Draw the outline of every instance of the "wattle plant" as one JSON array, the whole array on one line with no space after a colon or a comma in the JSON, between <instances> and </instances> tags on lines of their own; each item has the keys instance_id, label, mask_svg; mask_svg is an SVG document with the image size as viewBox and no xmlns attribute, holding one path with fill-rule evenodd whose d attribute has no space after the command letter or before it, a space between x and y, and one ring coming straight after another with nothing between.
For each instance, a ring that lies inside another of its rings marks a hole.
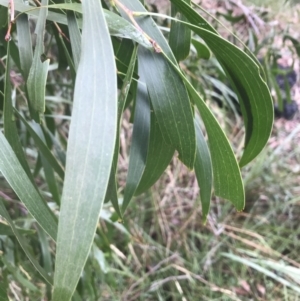
<instances>
[{"instance_id":1,"label":"wattle plant","mask_svg":"<svg viewBox=\"0 0 300 301\"><path fill-rule=\"evenodd\" d=\"M134 196L142 193L152 186L160 177L176 152L179 158L189 169L194 170L200 187L200 197L204 222L208 213L212 193L230 201L239 211L244 208L245 198L240 169L254 159L264 147L270 135L273 121L273 111L272 100L257 59L246 49L241 50L223 38L218 33L191 5L190 1L171 0L172 8L171 28L167 40L140 0L111 0L109 5L98 0L84 0L80 3L42 0L41 6L33 6L20 0L0 0L0 15L8 18L0 18L1 40L1 55L6 64L1 70L5 78L2 90L4 134L0 133L0 171L25 207L41 228L56 242L55 271L47 270L32 256L25 239L14 225L1 198L0 203L0 213L10 226L24 251L45 282L50 285L53 301L70 300L74 293L92 246L103 202L111 202L121 222L124 218L124 212ZM220 64L238 95L245 126L244 152L238 163L228 140L213 114L180 68L179 62L189 55L191 42L204 57L211 51ZM47 58L45 34L53 36L58 48L58 59L63 57L61 70L71 78L71 87L74 91L70 126L68 134L66 152L58 129L53 122L55 113L48 100L56 91L50 87L51 60ZM125 108L132 110L133 130L127 179L122 204L118 202L116 174L118 169L119 139L120 125ZM33 172L24 151L24 130L38 148L38 159L32 168L43 171L50 194L50 199L56 203L56 211L49 206L35 181ZM22 104L13 101L10 75L12 70L21 73L24 83L18 87L17 93L24 97ZM30 32L33 16L37 17L34 34ZM192 38L192 34L201 38L201 42ZM24 108L24 98L29 106Z\"/></svg>"}]
</instances>

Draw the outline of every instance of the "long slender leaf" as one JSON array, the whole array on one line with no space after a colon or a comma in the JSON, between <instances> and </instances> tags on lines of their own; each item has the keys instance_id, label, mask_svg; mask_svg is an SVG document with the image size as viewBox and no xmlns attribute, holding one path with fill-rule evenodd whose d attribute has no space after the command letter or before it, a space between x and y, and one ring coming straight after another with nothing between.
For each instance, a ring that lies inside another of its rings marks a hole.
<instances>
[{"instance_id":1,"label":"long slender leaf","mask_svg":"<svg viewBox=\"0 0 300 301\"><path fill-rule=\"evenodd\" d=\"M32 66L31 66L26 84L29 98L28 100L34 112L34 116L30 116L37 122L40 123L40 115L44 113L45 109L45 89L48 71L49 64L50 60L48 59L42 62L42 55L44 55L44 33L47 14L48 8L41 8L38 20L36 27L35 32L37 38L36 45L33 58ZM48 5L48 0L42 0L42 5Z\"/></svg>"},{"instance_id":2,"label":"long slender leaf","mask_svg":"<svg viewBox=\"0 0 300 301\"><path fill-rule=\"evenodd\" d=\"M18 132L14 115L14 111L12 103L11 87L10 78L11 62L11 58L9 53L10 47L10 43L8 43L7 51L8 50L5 78L4 103L4 133L7 140L11 146L14 152L22 166L27 175L34 185L34 180L30 170L21 144L19 138Z\"/></svg>"},{"instance_id":3,"label":"long slender leaf","mask_svg":"<svg viewBox=\"0 0 300 301\"><path fill-rule=\"evenodd\" d=\"M146 49L140 48L138 56L139 63L144 71L146 83L154 111L164 138L168 144L170 144L178 150L180 158L185 165L192 169L194 164L196 149L196 144L195 131L193 121L193 116L189 99L185 86L180 78L166 60L158 53L151 52ZM166 40L152 19L147 17L136 19L139 25L159 46L174 64L178 64ZM127 8L133 11L138 11L147 12L139 0L120 0ZM127 14L121 11L121 13L125 18Z\"/></svg>"},{"instance_id":4,"label":"long slender leaf","mask_svg":"<svg viewBox=\"0 0 300 301\"><path fill-rule=\"evenodd\" d=\"M51 253L51 246L44 231L38 226L37 229L41 251L43 266L44 269L49 276L53 277L53 263ZM52 292L52 285L48 283L47 288L47 297L50 301L51 300Z\"/></svg>"},{"instance_id":5,"label":"long slender leaf","mask_svg":"<svg viewBox=\"0 0 300 301\"><path fill-rule=\"evenodd\" d=\"M20 66L21 66L20 70L26 83L28 78L33 61L32 40L32 36L30 31L29 16L24 13L17 18L16 22L17 32L18 44L18 48L20 60ZM28 104L30 115L34 117L34 119L40 118L29 100ZM29 93L28 95L27 85L25 85L25 91L27 99L29 99ZM22 0L17 0L16 3L24 4Z\"/></svg>"},{"instance_id":6,"label":"long slender leaf","mask_svg":"<svg viewBox=\"0 0 300 301\"><path fill-rule=\"evenodd\" d=\"M118 99L118 115L117 120L118 124L116 137L117 136L115 148L114 153L114 158L112 167L108 186L106 194L105 201L106 202L110 200L116 212L122 221L122 215L121 211L119 207L117 190L116 179L117 164L119 155L119 150L120 142L119 138L121 119L125 106L126 99L129 93L129 88L132 82L133 75L135 67L137 55L137 46L132 45L131 41L127 40L123 40L120 47L120 51L125 52L121 51L126 47L128 51L132 50L131 57L125 58L130 60L126 75L123 81L123 84Z\"/></svg>"},{"instance_id":7,"label":"long slender leaf","mask_svg":"<svg viewBox=\"0 0 300 301\"><path fill-rule=\"evenodd\" d=\"M205 223L209 211L211 195L212 193L213 175L212 164L208 147L204 137L202 131L200 124L199 116L196 116L195 120L195 124L197 143L197 147L195 165L195 172L200 190L200 198L202 206L202 219Z\"/></svg>"},{"instance_id":8,"label":"long slender leaf","mask_svg":"<svg viewBox=\"0 0 300 301\"><path fill-rule=\"evenodd\" d=\"M210 50L209 49L204 43L199 41L195 39L192 39L192 43L195 48L196 48L197 54L199 58L206 59L208 60L211 56Z\"/></svg>"},{"instance_id":9,"label":"long slender leaf","mask_svg":"<svg viewBox=\"0 0 300 301\"><path fill-rule=\"evenodd\" d=\"M170 144L178 150L180 160L190 168L192 169L194 165L196 144L195 137L195 131L193 123L193 117L190 103L185 86L170 64L159 54L140 48L138 56L139 65L145 77L145 81L154 111L164 138L168 144Z\"/></svg>"},{"instance_id":10,"label":"long slender leaf","mask_svg":"<svg viewBox=\"0 0 300 301\"><path fill-rule=\"evenodd\" d=\"M239 167L229 142L217 121L197 92L190 86L188 86L190 92L198 108L206 128L209 140L210 153L211 155L213 168L214 184L215 194L231 201L238 210L243 210L245 203L245 199L244 188Z\"/></svg>"},{"instance_id":11,"label":"long slender leaf","mask_svg":"<svg viewBox=\"0 0 300 301\"><path fill-rule=\"evenodd\" d=\"M15 122L14 113L11 100L11 88L9 75L10 65L10 57L8 54L6 71L5 92L4 124L5 135L7 139L7 141L1 132L0 135L0 143L1 147L0 151L1 155L0 165L0 169L4 176L20 199L25 205L29 211L46 232L54 239L56 238L57 226L56 220L52 213L45 203L38 191L35 185L34 180L28 165L21 145L19 139Z\"/></svg>"},{"instance_id":12,"label":"long slender leaf","mask_svg":"<svg viewBox=\"0 0 300 301\"><path fill-rule=\"evenodd\" d=\"M39 149L41 153L47 160L55 171L60 177L63 181L65 172L63 168L58 162L52 153L48 148L48 147L44 142L38 135L33 127L33 123L28 123L24 117L16 110L14 111L21 120L23 122L34 141ZM36 128L39 128L39 126L35 125Z\"/></svg>"},{"instance_id":13,"label":"long slender leaf","mask_svg":"<svg viewBox=\"0 0 300 301\"><path fill-rule=\"evenodd\" d=\"M166 143L163 137L153 110L151 112L151 125L149 143L146 164L143 175L140 182L135 194L138 195L142 193L151 187L159 178L163 173L169 164L173 156L175 151L174 147Z\"/></svg>"},{"instance_id":14,"label":"long slender leaf","mask_svg":"<svg viewBox=\"0 0 300 301\"><path fill-rule=\"evenodd\" d=\"M46 181L48 185L48 187L54 201L59 205L60 203L60 194L58 188L57 183L54 172L54 169L47 159L42 153L41 155L41 159L44 171ZM46 143L44 134L42 130L39 126L39 125L35 123L33 125L37 134L44 143Z\"/></svg>"},{"instance_id":15,"label":"long slender leaf","mask_svg":"<svg viewBox=\"0 0 300 301\"><path fill-rule=\"evenodd\" d=\"M240 166L246 165L259 154L266 144L270 136L273 122L273 104L271 96L267 86L260 74L259 66L243 51L221 37L209 28L206 30L204 25L201 29L198 24L204 21L202 17L182 0L171 0L192 24L186 23L191 29L203 39L215 55L229 77L238 94L246 128L245 147L244 152L240 161Z\"/></svg>"},{"instance_id":16,"label":"long slender leaf","mask_svg":"<svg viewBox=\"0 0 300 301\"><path fill-rule=\"evenodd\" d=\"M39 240L39 241L41 248L41 252L43 260L43 264L44 268L48 275L53 275L53 264L51 256L51 248L48 241L44 231L38 226L37 229Z\"/></svg>"},{"instance_id":17,"label":"long slender leaf","mask_svg":"<svg viewBox=\"0 0 300 301\"><path fill-rule=\"evenodd\" d=\"M56 27L55 24L51 24L53 33L56 40L56 43L58 51L58 57L59 59L58 64L58 68L63 70L68 67L69 67L70 71L70 74L73 81L73 83L75 83L76 73L74 64L71 53L71 49L65 43L63 35L59 32L58 32Z\"/></svg>"},{"instance_id":18,"label":"long slender leaf","mask_svg":"<svg viewBox=\"0 0 300 301\"><path fill-rule=\"evenodd\" d=\"M14 225L14 224L9 215L3 203L3 201L1 197L0 199L0 215L2 215L6 220L9 224L20 245L28 258L31 262L35 268L46 281L50 284L52 283L52 280L46 272L40 265L38 262L29 251L28 248L26 240L25 240Z\"/></svg>"},{"instance_id":19,"label":"long slender leaf","mask_svg":"<svg viewBox=\"0 0 300 301\"><path fill-rule=\"evenodd\" d=\"M91 248L100 212L107 188L113 158L117 127L117 94L116 69L111 42L101 5L98 0L91 0L82 2L83 9L82 52L76 80L72 117L69 134L65 181L63 191L59 225L54 281L53 301L70 300L74 292Z\"/></svg>"},{"instance_id":20,"label":"long slender leaf","mask_svg":"<svg viewBox=\"0 0 300 301\"><path fill-rule=\"evenodd\" d=\"M77 70L79 65L81 50L81 35L76 17L75 13L71 11L68 11L67 14L68 28L70 36L70 40L71 44L73 57L75 68L75 70ZM72 3L71 0L65 0L65 3Z\"/></svg>"},{"instance_id":21,"label":"long slender leaf","mask_svg":"<svg viewBox=\"0 0 300 301\"><path fill-rule=\"evenodd\" d=\"M57 222L55 217L30 180L22 167L19 162L11 147L1 132L0 133L0 170L7 181L31 214L46 232L56 241L57 229Z\"/></svg>"},{"instance_id":22,"label":"long slender leaf","mask_svg":"<svg viewBox=\"0 0 300 301\"><path fill-rule=\"evenodd\" d=\"M31 65L32 65L33 56L32 45L31 35L30 30L28 16L24 14L24 15L19 16L16 21L17 31L18 43L19 55L20 57L21 71L26 82L29 75ZM23 3L23 1L21 0L17 0L17 3Z\"/></svg>"},{"instance_id":23,"label":"long slender leaf","mask_svg":"<svg viewBox=\"0 0 300 301\"><path fill-rule=\"evenodd\" d=\"M169 44L172 50L174 55L178 61L184 60L189 54L191 41L191 30L188 28L183 24L174 20L172 20L171 24L171 28L169 36ZM186 17L183 16L177 9L174 5L171 5L171 12L172 16L184 21L187 21ZM192 1L188 0L183 0L189 5L190 5Z\"/></svg>"},{"instance_id":24,"label":"long slender leaf","mask_svg":"<svg viewBox=\"0 0 300 301\"><path fill-rule=\"evenodd\" d=\"M10 226L3 222L5 221L1 220L0 223L0 235L13 236L14 236L14 232L12 231ZM35 233L35 231L33 230L27 230L19 228L16 229L23 235L27 235L25 234L31 235Z\"/></svg>"},{"instance_id":25,"label":"long slender leaf","mask_svg":"<svg viewBox=\"0 0 300 301\"><path fill-rule=\"evenodd\" d=\"M137 96L136 100L134 118L134 124L132 138L132 142L130 150L130 158L126 183L123 202L122 206L122 210L125 211L138 186L143 174L145 168L147 155L150 131L150 104L146 85L142 81L145 79L140 75L140 81L138 84Z\"/></svg>"},{"instance_id":26,"label":"long slender leaf","mask_svg":"<svg viewBox=\"0 0 300 301\"><path fill-rule=\"evenodd\" d=\"M191 7L185 0L170 0L171 4L176 6L178 10L179 11L193 24L199 27L207 30L213 33L218 34L217 30L204 18L196 11L193 9Z\"/></svg>"},{"instance_id":27,"label":"long slender leaf","mask_svg":"<svg viewBox=\"0 0 300 301\"><path fill-rule=\"evenodd\" d=\"M215 194L231 201L238 210L243 210L245 203L245 198L244 187L239 167L229 142L225 134L221 128L218 122L203 100L191 84L181 72L180 69L169 61L184 81L191 97L199 111L205 126L207 132L210 152L213 169L213 181L215 192Z\"/></svg>"}]
</instances>

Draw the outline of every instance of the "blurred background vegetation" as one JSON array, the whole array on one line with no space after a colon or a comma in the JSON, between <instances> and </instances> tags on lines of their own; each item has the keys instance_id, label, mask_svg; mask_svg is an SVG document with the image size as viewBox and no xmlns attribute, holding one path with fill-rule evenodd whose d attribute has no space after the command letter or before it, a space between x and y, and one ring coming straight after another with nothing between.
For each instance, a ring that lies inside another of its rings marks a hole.
<instances>
[{"instance_id":1,"label":"blurred background vegetation","mask_svg":"<svg viewBox=\"0 0 300 301\"><path fill-rule=\"evenodd\" d=\"M198 2L201 7L225 25L227 30L213 18L208 18L224 37L243 48L241 41L247 45L261 61L275 104L277 117L271 138L263 153L243 170L246 192L246 209L242 212L236 212L231 204L215 197L212 202L207 224L202 223L198 187L194 174L188 170L175 158L161 179L155 186L131 203L122 225L114 221L114 214L109 203L104 206L91 253L78 287L78 294L74 300L232 300L300 300L300 227L300 117L297 109L300 102L299 75L300 8L299 1L275 0L258 1L204 0ZM242 154L243 128L235 95L226 81L221 69L198 39L191 50L191 55L180 66L204 97L229 137L236 154ZM0 300L7 288L11 300L48 300L49 288L42 283L4 220L0 218ZM60 145L55 146L63 162L65 153L59 148L66 146L70 108L70 75L57 70L62 61L57 61L56 44L49 41L51 55L56 62L52 66L46 89L52 89L58 96L47 100L51 109L47 120L49 128L57 127L60 137ZM9 211L17 226L23 229L31 249L46 269L51 272L53 261L54 245L47 240L42 231L36 228L37 235L30 229L34 221L28 216L2 177L0 175L0 197L9 203ZM41 170L42 162L26 131L24 124L20 123L28 157L33 162L40 160L35 166L39 186L45 197L52 195L56 188L49 188L47 181L49 176ZM122 123L119 181L121 189L125 185L130 137L132 128L129 114ZM168 1L148 0L149 8L153 11L165 12L169 9ZM14 96L22 82L17 74L11 74ZM162 18L158 20L167 36L169 23ZM19 108L23 102L18 95ZM123 192L120 188L119 195L121 200Z\"/></svg>"}]
</instances>

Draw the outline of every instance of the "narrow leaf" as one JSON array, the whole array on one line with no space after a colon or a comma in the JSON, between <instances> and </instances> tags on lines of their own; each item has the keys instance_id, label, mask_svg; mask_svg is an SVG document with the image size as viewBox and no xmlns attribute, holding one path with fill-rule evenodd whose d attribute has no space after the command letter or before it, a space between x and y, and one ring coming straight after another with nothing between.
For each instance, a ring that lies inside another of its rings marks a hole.
<instances>
[{"instance_id":1,"label":"narrow leaf","mask_svg":"<svg viewBox=\"0 0 300 301\"><path fill-rule=\"evenodd\" d=\"M158 53L151 52L146 49L140 48L138 56L139 64L141 64L141 69L145 75L145 80L152 105L154 111L164 138L168 144L170 144L178 150L180 158L185 165L192 169L194 164L196 149L196 144L195 131L193 121L193 116L189 99L185 86L180 78L166 60ZM159 29L151 17L136 19L140 27L154 40L173 63L178 65L170 47ZM132 11L147 12L139 0L121 0L119 1ZM120 11L125 18L127 13Z\"/></svg>"},{"instance_id":2,"label":"narrow leaf","mask_svg":"<svg viewBox=\"0 0 300 301\"><path fill-rule=\"evenodd\" d=\"M34 125L34 122L28 123L26 120L16 109L15 112L24 124L29 133L33 139L36 145L41 153L45 158L50 163L52 167L62 180L64 179L64 173L65 173L63 168L60 164L56 159L45 143L39 136L36 132L36 130L32 127L39 128L39 130L41 130L39 125Z\"/></svg>"},{"instance_id":3,"label":"narrow leaf","mask_svg":"<svg viewBox=\"0 0 300 301\"><path fill-rule=\"evenodd\" d=\"M65 39L62 34L58 31L54 23L51 25L54 37L55 37L57 47L58 55L57 54L58 60L58 69L60 70L64 70L68 67L70 70L70 74L73 81L75 84L76 73L74 64L71 53L71 49L70 45L66 45L65 40Z\"/></svg>"},{"instance_id":4,"label":"narrow leaf","mask_svg":"<svg viewBox=\"0 0 300 301\"><path fill-rule=\"evenodd\" d=\"M57 249L54 280L53 301L70 300L74 292L91 248L100 212L107 188L113 158L117 127L117 93L116 70L112 45L101 5L98 0L91 0L82 2L83 12L83 21L81 57L78 69L75 87L74 100L68 143L66 169L59 223Z\"/></svg>"},{"instance_id":5,"label":"narrow leaf","mask_svg":"<svg viewBox=\"0 0 300 301\"><path fill-rule=\"evenodd\" d=\"M0 220L0 235L13 236L14 236L14 232L12 231L10 226L6 224L3 220ZM23 235L27 235L25 234L31 235L35 233L35 231L33 230L27 230L19 228L16 229Z\"/></svg>"},{"instance_id":6,"label":"narrow leaf","mask_svg":"<svg viewBox=\"0 0 300 301\"><path fill-rule=\"evenodd\" d=\"M229 142L225 134L221 128L218 122L203 100L191 84L181 72L180 69L173 64L174 68L184 81L189 92L190 96L196 105L199 111L205 126L207 132L210 152L213 170L213 185L214 183L215 194L232 202L238 211L244 209L245 199L244 187L239 167Z\"/></svg>"},{"instance_id":7,"label":"narrow leaf","mask_svg":"<svg viewBox=\"0 0 300 301\"><path fill-rule=\"evenodd\" d=\"M196 115L195 122L196 135L197 143L197 147L195 165L195 171L199 187L200 187L200 196L202 207L202 219L205 223L209 210L212 191L213 176L212 165L210 154L209 150L201 129L199 117Z\"/></svg>"},{"instance_id":8,"label":"narrow leaf","mask_svg":"<svg viewBox=\"0 0 300 301\"><path fill-rule=\"evenodd\" d=\"M37 230L39 241L39 243L41 247L41 253L43 260L43 264L44 268L48 275L53 275L53 264L51 254L52 251L51 246L49 243L48 238L45 234L45 233L38 225Z\"/></svg>"},{"instance_id":9,"label":"narrow leaf","mask_svg":"<svg viewBox=\"0 0 300 301\"><path fill-rule=\"evenodd\" d=\"M194 47L195 47L199 58L206 59L206 60L210 59L211 55L211 53L208 47L203 43L195 39L192 39L192 43Z\"/></svg>"},{"instance_id":10,"label":"narrow leaf","mask_svg":"<svg viewBox=\"0 0 300 301\"><path fill-rule=\"evenodd\" d=\"M146 33L160 46L163 51L175 65L177 62L170 47L162 33L155 23L151 17L143 17L141 18L137 18L136 21L138 24L144 31ZM127 8L132 11L143 12L148 12L139 0L118 0ZM125 12L120 9L120 13L124 18L128 18ZM147 49L151 49L153 48L149 48Z\"/></svg>"},{"instance_id":11,"label":"narrow leaf","mask_svg":"<svg viewBox=\"0 0 300 301\"><path fill-rule=\"evenodd\" d=\"M243 210L245 202L244 188L239 167L229 142L217 121L197 92L191 86L187 86L204 122L208 136L209 145L213 168L214 184L215 194L231 201L238 210Z\"/></svg>"},{"instance_id":12,"label":"narrow leaf","mask_svg":"<svg viewBox=\"0 0 300 301\"><path fill-rule=\"evenodd\" d=\"M126 60L129 59L129 64L123 83L118 99L118 113L117 120L118 124L117 126L116 143L114 153L114 158L113 162L108 186L105 199L105 202L108 202L110 200L121 221L122 219L122 214L119 205L118 199L116 178L117 164L119 155L120 139L119 141L121 118L124 110L126 99L129 93L129 88L132 82L133 75L135 67L137 55L137 46L133 46L132 42L124 39L121 43L120 47L121 51L126 47L127 51L131 49L131 54L130 58L126 55Z\"/></svg>"},{"instance_id":13,"label":"narrow leaf","mask_svg":"<svg viewBox=\"0 0 300 301\"><path fill-rule=\"evenodd\" d=\"M158 180L165 170L169 164L175 152L175 148L171 145L167 144L163 138L158 122L152 109L151 114L151 123L149 143L146 164L143 175L140 182L135 194L138 195L142 193L148 189Z\"/></svg>"},{"instance_id":14,"label":"narrow leaf","mask_svg":"<svg viewBox=\"0 0 300 301\"><path fill-rule=\"evenodd\" d=\"M20 59L21 69L22 74L25 80L26 81L27 81L32 63L33 58L32 43L30 30L28 16L24 14L18 17L16 21L18 44L18 46ZM18 0L17 2L22 2L23 4L22 0Z\"/></svg>"},{"instance_id":15,"label":"narrow leaf","mask_svg":"<svg viewBox=\"0 0 300 301\"><path fill-rule=\"evenodd\" d=\"M134 118L134 124L132 137L132 141L130 151L130 157L127 178L122 207L123 212L125 211L138 186L142 176L146 163L146 161L148 146L150 130L150 105L147 88L143 81L144 79L141 74L140 78L140 82L138 84L137 96L136 100Z\"/></svg>"},{"instance_id":16,"label":"narrow leaf","mask_svg":"<svg viewBox=\"0 0 300 301\"><path fill-rule=\"evenodd\" d=\"M42 153L41 155L41 159L44 171L46 181L50 192L54 201L59 205L60 203L60 194L58 189L56 180L54 172L54 169L47 159ZM46 144L45 138L41 128L40 128L38 124L35 123L34 125L36 133L45 144Z\"/></svg>"},{"instance_id":17,"label":"narrow leaf","mask_svg":"<svg viewBox=\"0 0 300 301\"><path fill-rule=\"evenodd\" d=\"M181 61L185 59L189 54L191 41L191 30L188 28L183 24L172 19L171 24L171 28L169 38L169 44L177 61ZM187 19L177 10L176 6L172 5L171 6L171 13L174 18L174 16L178 19L183 21L187 21ZM189 6L191 2L192 1L188 0L184 0Z\"/></svg>"},{"instance_id":18,"label":"narrow leaf","mask_svg":"<svg viewBox=\"0 0 300 301\"><path fill-rule=\"evenodd\" d=\"M35 184L19 139L14 114L11 97L11 87L9 75L10 65L10 56L8 53L7 61L5 83L5 94L4 117L4 124L5 138L1 132L0 135L0 152L1 156L0 169L4 176L20 199L25 205L29 211L37 221L52 238L56 238L57 225L56 220L52 213L42 198ZM8 52L9 50L9 44L8 46Z\"/></svg>"},{"instance_id":19,"label":"narrow leaf","mask_svg":"<svg viewBox=\"0 0 300 301\"><path fill-rule=\"evenodd\" d=\"M70 40L72 49L73 59L76 71L78 68L80 58L81 50L81 35L76 17L75 13L71 11L68 11L67 14L68 28L70 36ZM72 3L71 0L65 0L66 3Z\"/></svg>"},{"instance_id":20,"label":"narrow leaf","mask_svg":"<svg viewBox=\"0 0 300 301\"><path fill-rule=\"evenodd\" d=\"M213 33L218 34L218 33L214 27L204 18L188 4L187 4L185 0L170 0L171 3L177 7L178 11L179 11L194 25L207 30Z\"/></svg>"},{"instance_id":21,"label":"narrow leaf","mask_svg":"<svg viewBox=\"0 0 300 301\"><path fill-rule=\"evenodd\" d=\"M266 144L271 133L273 122L273 104L271 96L266 83L261 76L259 66L243 51L210 30L208 30L198 27L198 24L204 21L202 17L182 0L171 0L192 24L187 24L192 30L202 38L213 52L229 77L238 94L246 128L245 147L243 155L240 161L240 166L246 165L259 154Z\"/></svg>"},{"instance_id":22,"label":"narrow leaf","mask_svg":"<svg viewBox=\"0 0 300 301\"><path fill-rule=\"evenodd\" d=\"M30 213L47 233L56 241L57 227L57 222L55 217L30 180L22 167L19 162L11 147L1 132L0 133L0 170L5 178L8 182Z\"/></svg>"},{"instance_id":23,"label":"narrow leaf","mask_svg":"<svg viewBox=\"0 0 300 301\"><path fill-rule=\"evenodd\" d=\"M41 8L35 32L37 39L36 45L34 53L33 61L28 77L26 85L29 97L29 101L32 108L35 113L32 117L36 122L40 123L40 114L43 114L45 110L45 89L48 71L49 64L50 60L48 59L42 62L42 57L44 54L44 35L45 25L47 14L48 8ZM43 0L41 5L48 5L48 0Z\"/></svg>"},{"instance_id":24,"label":"narrow leaf","mask_svg":"<svg viewBox=\"0 0 300 301\"><path fill-rule=\"evenodd\" d=\"M11 63L10 50L10 41L7 48L8 52L7 53L7 57L5 77L4 102L4 133L7 140L11 146L14 152L31 182L34 184L34 180L27 162L19 137L14 114L14 109L12 103L11 87L10 78Z\"/></svg>"},{"instance_id":25,"label":"narrow leaf","mask_svg":"<svg viewBox=\"0 0 300 301\"><path fill-rule=\"evenodd\" d=\"M38 262L29 251L28 248L27 242L19 232L15 226L6 209L1 198L0 199L0 215L6 219L6 220L9 224L21 247L25 253L28 258L31 262L35 268L46 281L50 284L52 283L52 280L46 272L39 264Z\"/></svg>"},{"instance_id":26,"label":"narrow leaf","mask_svg":"<svg viewBox=\"0 0 300 301\"><path fill-rule=\"evenodd\" d=\"M194 164L196 144L195 137L195 131L193 121L193 116L189 99L184 84L176 72L165 58L160 54L155 53L145 49L140 48L138 53L139 65L145 77L145 82L147 86L152 105L165 141L173 146L178 150L180 160L188 167L192 169Z\"/></svg>"},{"instance_id":27,"label":"narrow leaf","mask_svg":"<svg viewBox=\"0 0 300 301\"><path fill-rule=\"evenodd\" d=\"M20 60L20 67L21 65L20 71L26 83L27 82L30 71L33 61L32 41L32 37L30 29L29 18L27 14L23 14L18 16L16 20L17 33L18 49ZM30 114L34 119L38 119L38 115L36 111L29 100L28 105ZM27 85L25 85L25 91L27 99L30 99L27 88ZM22 0L17 0L16 3L24 4Z\"/></svg>"}]
</instances>

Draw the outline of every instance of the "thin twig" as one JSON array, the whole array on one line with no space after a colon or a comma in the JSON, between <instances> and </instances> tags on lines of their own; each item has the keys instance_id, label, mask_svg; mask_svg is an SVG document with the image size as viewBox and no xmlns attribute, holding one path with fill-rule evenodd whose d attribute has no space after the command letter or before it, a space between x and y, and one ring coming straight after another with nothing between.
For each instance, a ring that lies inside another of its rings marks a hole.
<instances>
[{"instance_id":1,"label":"thin twig","mask_svg":"<svg viewBox=\"0 0 300 301\"><path fill-rule=\"evenodd\" d=\"M55 22L54 23L54 24L57 29L59 34L63 37L69 42L70 42L70 41L67 36L63 33L59 25ZM42 6L41 2L38 0L34 0L40 7Z\"/></svg>"},{"instance_id":2,"label":"thin twig","mask_svg":"<svg viewBox=\"0 0 300 301\"><path fill-rule=\"evenodd\" d=\"M9 6L10 21L9 23L7 32L5 36L5 39L7 42L10 41L11 37L11 33L12 25L14 21L15 10L14 1L15 0L9 0L9 4L8 8Z\"/></svg>"}]
</instances>

